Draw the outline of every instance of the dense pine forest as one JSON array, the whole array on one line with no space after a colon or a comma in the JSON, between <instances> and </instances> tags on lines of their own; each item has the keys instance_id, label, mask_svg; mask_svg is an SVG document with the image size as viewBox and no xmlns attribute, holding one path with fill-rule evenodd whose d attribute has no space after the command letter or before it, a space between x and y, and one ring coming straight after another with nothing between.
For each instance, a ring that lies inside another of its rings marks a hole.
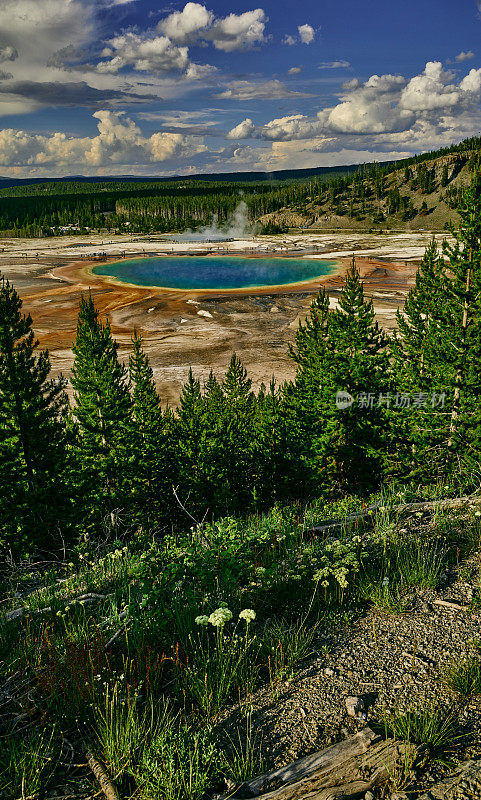
<instances>
[{"instance_id":1,"label":"dense pine forest","mask_svg":"<svg viewBox=\"0 0 481 800\"><path fill-rule=\"evenodd\" d=\"M121 363L108 320L101 318L90 295L80 302L71 383L75 400L68 403L65 378L51 378L48 352L41 351L14 285L3 279L0 288L0 464L4 489L0 503L0 530L2 609L0 616L0 787L4 798L137 798L141 800L195 800L230 795L245 781L274 766L273 748L265 745L252 720L294 690L296 671L316 652L323 670L318 682L335 680L348 656L342 655L324 670L335 635L369 615L365 650L386 655L395 638L388 627L416 624L417 603L437 602L437 592L455 572L478 586L465 610L479 610L481 533L480 512L458 499L479 492L481 449L481 175L461 195L452 243L429 244L392 336L380 329L353 259L335 311L323 290L313 301L307 320L299 325L290 353L296 365L295 380L278 386L274 378L257 392L235 354L222 380L212 373L203 386L191 371L177 408L162 408L140 336L133 330L129 363ZM432 697L414 683L401 701L389 685L369 718L394 758L361 784L376 800L412 790L449 768L456 753L467 759L480 726L481 654L464 621L459 643L448 630L457 658L442 665ZM358 730L357 711L311 735L307 748L330 744ZM342 699L359 688L353 666L342 674Z\"/></svg>"},{"instance_id":2,"label":"dense pine forest","mask_svg":"<svg viewBox=\"0 0 481 800\"><path fill-rule=\"evenodd\" d=\"M302 224L309 225L315 222L317 210L362 221L368 218L371 224L383 223L387 217L395 217L399 223L407 223L418 214L429 213L427 197L439 188L449 208L457 208L462 187L452 182L463 166L473 169L478 162L481 139L471 138L450 147L416 156L403 161L347 167L343 170L326 170L303 179L290 177L276 178L276 173L264 180L250 180L239 175L238 179L228 181L185 178L159 182L105 181L88 182L62 181L16 185L0 189L0 235L33 237L58 235L66 232L82 234L92 231L131 233L161 233L182 231L209 225L216 219L221 225L229 219L241 199L245 201L250 222L260 221L258 232L275 233L285 229L285 224L277 225L268 217L284 210L293 211L301 215ZM425 197L418 209L413 202L413 192L419 191ZM399 185L388 179L394 172L403 176ZM436 174L435 161L442 161L441 174Z\"/></svg>"}]
</instances>

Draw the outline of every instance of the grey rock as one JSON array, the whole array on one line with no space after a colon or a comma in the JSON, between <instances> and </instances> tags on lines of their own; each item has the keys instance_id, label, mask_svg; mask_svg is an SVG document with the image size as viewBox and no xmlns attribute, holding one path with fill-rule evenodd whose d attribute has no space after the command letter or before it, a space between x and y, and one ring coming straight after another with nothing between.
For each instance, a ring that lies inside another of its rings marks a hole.
<instances>
[{"instance_id":1,"label":"grey rock","mask_svg":"<svg viewBox=\"0 0 481 800\"><path fill-rule=\"evenodd\" d=\"M345 703L348 715L354 718L363 720L367 719L366 707L364 699L360 696L350 696L346 698Z\"/></svg>"}]
</instances>

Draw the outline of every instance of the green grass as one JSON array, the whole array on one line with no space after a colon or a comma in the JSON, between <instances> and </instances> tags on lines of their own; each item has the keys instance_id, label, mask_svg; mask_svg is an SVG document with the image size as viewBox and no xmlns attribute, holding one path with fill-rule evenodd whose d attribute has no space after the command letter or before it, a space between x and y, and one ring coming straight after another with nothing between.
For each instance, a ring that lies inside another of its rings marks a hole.
<instances>
[{"instance_id":1,"label":"green grass","mask_svg":"<svg viewBox=\"0 0 481 800\"><path fill-rule=\"evenodd\" d=\"M298 622L289 623L283 620L278 620L270 624L264 633L263 640L263 648L268 660L270 683L274 684L283 680L292 678L295 666L313 652L313 643L320 627L317 622L309 622L304 619Z\"/></svg>"},{"instance_id":2,"label":"green grass","mask_svg":"<svg viewBox=\"0 0 481 800\"><path fill-rule=\"evenodd\" d=\"M257 667L260 644L255 634L251 632L252 623L247 623L241 619L234 626L228 616L233 612L221 608L208 617L204 615L198 615L202 623L197 625L198 630L190 635L185 643L185 653L178 663L176 673L178 685L204 716L211 717L217 714L227 703L229 699L233 700L237 696L247 697L254 689L258 671ZM227 619L222 623L222 611ZM215 618L216 613L220 619Z\"/></svg>"},{"instance_id":3,"label":"green grass","mask_svg":"<svg viewBox=\"0 0 481 800\"><path fill-rule=\"evenodd\" d=\"M54 775L59 754L55 739L55 729L49 730L32 730L28 733L21 736L13 734L3 737L2 746L0 752L0 787L6 791L10 797L15 798L36 795L40 790L45 791L49 786Z\"/></svg>"},{"instance_id":4,"label":"green grass","mask_svg":"<svg viewBox=\"0 0 481 800\"><path fill-rule=\"evenodd\" d=\"M228 747L224 752L224 774L230 781L239 784L263 773L265 769L265 760L262 753L262 732L253 731L252 718L252 710L248 709L245 719L245 729L237 728L233 736L227 733Z\"/></svg>"},{"instance_id":5,"label":"green grass","mask_svg":"<svg viewBox=\"0 0 481 800\"><path fill-rule=\"evenodd\" d=\"M237 783L264 769L261 740L254 734L249 710L252 692L264 682L275 691L282 681L292 679L299 664L313 653L317 635L349 624L368 604L388 613L403 613L411 587L435 588L448 557L443 536L432 526L418 536L399 532L404 522L391 507L408 497L392 492L376 497L380 506L365 526L352 526L347 515L365 507L366 501L355 498L313 502L306 510L295 504L243 519L228 517L204 526L202 541L193 533L171 534L155 542L135 535L128 546L95 557L84 549L74 553L68 564L36 575L37 585L17 575L17 583L9 575L7 592L13 599L1 609L25 606L25 618L7 624L0 613L0 673L4 679L18 673L25 676L36 715L52 733L42 736L34 726L24 741L11 736L0 761L3 772L0 785L15 800L23 795L15 775L25 773L25 797L51 787L63 735L76 743L88 743L116 779L122 796L146 800L198 800L222 784L222 775ZM456 738L454 721L440 709L416 708L389 717L393 735L427 745L435 754L447 751ZM211 728L229 704L239 702L247 723L227 732L221 748ZM462 663L451 670L450 689L463 696L475 693L474 664ZM308 529L325 518L339 517L345 521L341 532L326 538L308 533ZM90 603L79 602L77 597L90 591L103 595ZM225 618L217 625L207 620L221 608ZM22 599L14 598L16 589L36 589ZM255 609L255 619L238 617L245 609ZM470 528L474 543L479 525L477 517ZM440 529L447 518L438 516ZM456 539L449 534L451 551ZM6 726L0 721L0 735Z\"/></svg>"},{"instance_id":6,"label":"green grass","mask_svg":"<svg viewBox=\"0 0 481 800\"><path fill-rule=\"evenodd\" d=\"M446 560L446 549L442 547L436 542L415 537L410 539L404 538L400 540L397 555L396 564L402 582L410 586L415 586L421 588L436 588L439 582L439 578Z\"/></svg>"},{"instance_id":7,"label":"green grass","mask_svg":"<svg viewBox=\"0 0 481 800\"><path fill-rule=\"evenodd\" d=\"M388 714L384 714L382 720L386 735L392 736L398 739L418 745L425 746L433 759L443 761L446 755L453 751L460 739L457 717L452 709L445 709L435 700L421 700L406 710L397 709Z\"/></svg>"},{"instance_id":8,"label":"green grass","mask_svg":"<svg viewBox=\"0 0 481 800\"><path fill-rule=\"evenodd\" d=\"M444 670L442 677L444 683L450 691L464 698L468 698L481 695L481 656L477 653L465 653L461 658L453 659Z\"/></svg>"}]
</instances>

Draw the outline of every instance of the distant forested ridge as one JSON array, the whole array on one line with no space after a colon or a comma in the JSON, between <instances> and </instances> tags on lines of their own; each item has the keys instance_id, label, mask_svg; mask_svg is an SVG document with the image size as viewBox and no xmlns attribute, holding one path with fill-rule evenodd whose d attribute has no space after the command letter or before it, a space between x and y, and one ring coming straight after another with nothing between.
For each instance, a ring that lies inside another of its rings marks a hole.
<instances>
[{"instance_id":1,"label":"distant forested ridge","mask_svg":"<svg viewBox=\"0 0 481 800\"><path fill-rule=\"evenodd\" d=\"M429 217L430 210L427 200L437 191L446 208L456 208L461 189L454 179L463 167L471 169L478 163L481 139L476 137L441 150L424 153L402 161L264 174L258 173L215 175L165 180L120 179L116 180L54 180L46 182L19 183L0 188L0 235L34 237L91 231L154 233L175 232L211 224L215 218L221 224L225 223L241 200L245 201L250 222L260 220L259 231L269 233L284 229L289 224L313 225L320 218L350 219L368 224L383 223L389 216L399 223L407 223L417 215ZM416 192L426 196L417 208L413 202ZM432 166L437 160L439 168Z\"/></svg>"}]
</instances>

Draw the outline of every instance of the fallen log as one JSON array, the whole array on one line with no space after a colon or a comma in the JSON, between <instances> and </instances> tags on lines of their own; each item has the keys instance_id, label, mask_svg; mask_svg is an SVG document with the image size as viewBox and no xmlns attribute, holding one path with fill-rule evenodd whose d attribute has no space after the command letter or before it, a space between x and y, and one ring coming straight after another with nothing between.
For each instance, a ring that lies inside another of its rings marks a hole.
<instances>
[{"instance_id":1,"label":"fallen log","mask_svg":"<svg viewBox=\"0 0 481 800\"><path fill-rule=\"evenodd\" d=\"M341 530L348 524L355 524L364 521L372 520L376 511L383 507L382 502L380 501L369 506L363 511L350 514L342 518L337 518L327 519L320 524L307 529L302 532L305 535L333 533ZM390 507L390 511L395 512L399 514L407 512L426 511L433 511L440 508L456 508L471 504L481 504L481 498L477 498L469 496L442 500L402 504Z\"/></svg>"},{"instance_id":2,"label":"fallen log","mask_svg":"<svg viewBox=\"0 0 481 800\"><path fill-rule=\"evenodd\" d=\"M86 754L87 762L90 768L97 780L106 799L107 800L120 800L117 790L102 764L97 760L90 749L86 749Z\"/></svg>"},{"instance_id":3,"label":"fallen log","mask_svg":"<svg viewBox=\"0 0 481 800\"><path fill-rule=\"evenodd\" d=\"M243 783L235 792L223 795L219 800L227 800L227 798L251 798L251 800L308 800L347 800L358 797L380 784L387 782L392 776L405 768L409 769L414 762L418 751L414 745L406 743L399 743L392 740L383 741L371 728L367 727L345 740L317 753L298 760L287 766Z\"/></svg>"}]
</instances>

